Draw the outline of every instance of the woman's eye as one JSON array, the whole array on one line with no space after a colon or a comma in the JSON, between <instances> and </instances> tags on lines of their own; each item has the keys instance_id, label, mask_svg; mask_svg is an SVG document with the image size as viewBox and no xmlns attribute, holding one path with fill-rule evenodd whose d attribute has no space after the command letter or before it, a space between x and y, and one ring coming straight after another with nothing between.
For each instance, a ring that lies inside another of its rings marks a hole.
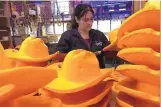
<instances>
[{"instance_id":1,"label":"woman's eye","mask_svg":"<svg viewBox=\"0 0 161 107\"><path fill-rule=\"evenodd\" d=\"M89 19L84 19L85 22L92 21L93 21L93 18Z\"/></svg>"},{"instance_id":2,"label":"woman's eye","mask_svg":"<svg viewBox=\"0 0 161 107\"><path fill-rule=\"evenodd\" d=\"M85 22L89 21L87 20L89 19L84 19Z\"/></svg>"}]
</instances>

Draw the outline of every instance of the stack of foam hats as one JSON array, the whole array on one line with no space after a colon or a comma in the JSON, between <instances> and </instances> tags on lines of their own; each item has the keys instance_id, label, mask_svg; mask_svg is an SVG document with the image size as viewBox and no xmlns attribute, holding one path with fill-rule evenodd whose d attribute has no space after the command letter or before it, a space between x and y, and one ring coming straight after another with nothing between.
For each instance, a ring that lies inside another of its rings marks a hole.
<instances>
[{"instance_id":1,"label":"stack of foam hats","mask_svg":"<svg viewBox=\"0 0 161 107\"><path fill-rule=\"evenodd\" d=\"M127 61L132 63L133 64L128 64L117 66L116 71L126 76L126 78L118 82L115 87L118 89L118 94L116 98L116 102L117 102L116 106L119 107L159 107L160 105L160 51L160 1L155 1L149 0L146 4L144 8L135 13L124 21L120 28L118 32L118 39L117 46L121 49L118 53L117 55L121 58Z\"/></svg>"},{"instance_id":2,"label":"stack of foam hats","mask_svg":"<svg viewBox=\"0 0 161 107\"><path fill-rule=\"evenodd\" d=\"M44 63L45 61L45 65L48 60L55 57L57 53L50 55L48 53L48 49L47 47L41 39L32 37L29 37L25 40L24 40L21 46L20 51L18 51L14 49L4 49L0 42L0 106L3 107L62 107L62 104L60 99L47 97L45 96L34 96L35 91L43 87L49 83L54 79L57 78L57 74L58 74L56 70L44 67L40 63Z\"/></svg>"},{"instance_id":3,"label":"stack of foam hats","mask_svg":"<svg viewBox=\"0 0 161 107\"><path fill-rule=\"evenodd\" d=\"M44 87L39 91L42 95L47 96L53 98L57 98L61 100L63 105L63 107L105 107L108 105L109 101L111 88L113 83L114 79L110 77L111 73L115 70L112 68L99 69L99 63L94 53L85 50L77 49L79 50L74 50L68 53L63 62L59 64L55 63L48 66L46 67L49 68L56 69L58 73L58 77Z\"/></svg>"},{"instance_id":4,"label":"stack of foam hats","mask_svg":"<svg viewBox=\"0 0 161 107\"><path fill-rule=\"evenodd\" d=\"M110 68L102 69L99 68L99 63L94 53L84 50L80 50L80 49L69 52L62 63L58 63L48 64L48 60L52 59L57 57L58 52L49 56L48 52L48 48L41 39L32 37L27 37L23 42L19 50L11 49L4 50L0 44L0 56L2 60L0 62L0 105L3 107L106 107L109 103L110 97L110 93L113 83L116 79L115 78L114 68ZM41 95L35 97L35 93L39 92ZM7 65L5 61L10 61Z\"/></svg>"}]
</instances>

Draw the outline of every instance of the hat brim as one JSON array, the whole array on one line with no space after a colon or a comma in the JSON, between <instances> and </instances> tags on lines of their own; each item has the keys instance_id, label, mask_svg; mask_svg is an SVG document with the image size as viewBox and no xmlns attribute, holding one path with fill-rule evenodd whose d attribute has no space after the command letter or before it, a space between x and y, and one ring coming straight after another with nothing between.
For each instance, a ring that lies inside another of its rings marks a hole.
<instances>
[{"instance_id":1,"label":"hat brim","mask_svg":"<svg viewBox=\"0 0 161 107\"><path fill-rule=\"evenodd\" d=\"M63 107L87 107L87 106L95 104L99 102L110 92L113 82L114 81L110 81L106 80L101 82L95 86L78 92L73 93L69 93L65 94L53 92L52 90L49 90L45 88L45 90L44 91L48 93L49 97L53 98L57 98L61 100L63 104ZM43 96L43 93L42 94Z\"/></svg>"},{"instance_id":2,"label":"hat brim","mask_svg":"<svg viewBox=\"0 0 161 107\"><path fill-rule=\"evenodd\" d=\"M160 70L160 53L157 52L150 48L127 48L120 50L117 55L118 56L123 59L132 63L140 65L145 65L151 68L156 70Z\"/></svg>"},{"instance_id":3,"label":"hat brim","mask_svg":"<svg viewBox=\"0 0 161 107\"><path fill-rule=\"evenodd\" d=\"M16 99L14 99L14 103L13 104L12 102L10 107L15 107L16 104L16 107L62 107L62 103L60 99L47 97L48 96L38 96L28 95L24 95L26 96L22 96ZM2 106L5 107L7 106Z\"/></svg>"},{"instance_id":4,"label":"hat brim","mask_svg":"<svg viewBox=\"0 0 161 107\"><path fill-rule=\"evenodd\" d=\"M127 76L128 77L133 78L131 79L137 80L141 82L143 82L149 84L154 85L159 87L160 85L160 71L154 70L151 69L146 66L142 65L135 65L123 64L125 65L120 65L116 68L116 72L118 72L122 74Z\"/></svg>"},{"instance_id":5,"label":"hat brim","mask_svg":"<svg viewBox=\"0 0 161 107\"><path fill-rule=\"evenodd\" d=\"M116 100L117 104L122 107L158 107L160 106L152 103L149 103L145 101L132 97L122 92L121 92L117 95Z\"/></svg>"},{"instance_id":6,"label":"hat brim","mask_svg":"<svg viewBox=\"0 0 161 107\"><path fill-rule=\"evenodd\" d=\"M11 84L7 84L5 85L0 87L0 94L1 92L0 97L0 103L1 107L2 105L7 103L7 102L11 100L11 98L9 97L11 93L13 93L14 88L15 90L15 85Z\"/></svg>"},{"instance_id":7,"label":"hat brim","mask_svg":"<svg viewBox=\"0 0 161 107\"><path fill-rule=\"evenodd\" d=\"M13 49L6 49L5 49L3 54L2 52L2 57L0 54L1 59L0 64L0 69L7 69L14 68L16 65L16 61L13 59L7 57L6 55L11 53L14 51L12 50L17 51Z\"/></svg>"},{"instance_id":8,"label":"hat brim","mask_svg":"<svg viewBox=\"0 0 161 107\"><path fill-rule=\"evenodd\" d=\"M55 78L57 77L57 73L56 70L51 69L47 69L43 67L31 67L27 66L29 67L21 67L9 69L4 70L0 70L0 86L4 86L8 84L13 84L14 86L14 87L9 94L6 95L9 95L5 97L12 98L16 98L23 95L29 94L44 86L50 82Z\"/></svg>"},{"instance_id":9,"label":"hat brim","mask_svg":"<svg viewBox=\"0 0 161 107\"><path fill-rule=\"evenodd\" d=\"M57 57L57 56L59 52L57 52L51 55L45 56L47 57L38 58L27 56L22 55L18 52L20 51L16 51L14 52L13 52L9 54L7 54L8 57L14 59L23 61L32 62L42 62L47 61L56 57Z\"/></svg>"},{"instance_id":10,"label":"hat brim","mask_svg":"<svg viewBox=\"0 0 161 107\"><path fill-rule=\"evenodd\" d=\"M160 52L160 32L158 31L156 31L150 28L146 28L144 29L136 30L129 33L128 33L124 36L118 41L117 46L122 49L123 48L141 47L149 47L157 51L158 52Z\"/></svg>"},{"instance_id":11,"label":"hat brim","mask_svg":"<svg viewBox=\"0 0 161 107\"><path fill-rule=\"evenodd\" d=\"M160 105L160 98L159 96L155 96L146 92L138 90L136 87L137 87L137 81L134 80L129 78L127 78L123 80L117 83L119 84L116 84L116 88L118 88L120 92L124 92L124 93L128 94L128 95L141 100L146 101L150 103L154 103L155 104ZM159 87L157 89L159 92ZM153 92L156 93L158 92ZM142 87L144 87L143 85ZM148 88L147 90L149 90ZM145 87L146 89L146 86Z\"/></svg>"},{"instance_id":12,"label":"hat brim","mask_svg":"<svg viewBox=\"0 0 161 107\"><path fill-rule=\"evenodd\" d=\"M61 68L63 63L61 62L55 62L57 63L53 63L46 66L47 68L54 69L58 72Z\"/></svg>"},{"instance_id":13,"label":"hat brim","mask_svg":"<svg viewBox=\"0 0 161 107\"><path fill-rule=\"evenodd\" d=\"M140 10L129 17L123 22L118 32L118 40L120 40L120 38L124 36L125 32L131 32L135 30L146 28L151 28L157 31L160 31L160 9L158 8L153 7L155 8L150 7L152 8L142 9ZM152 22L152 19L156 19L154 20ZM139 22L141 21L141 23L137 23Z\"/></svg>"},{"instance_id":14,"label":"hat brim","mask_svg":"<svg viewBox=\"0 0 161 107\"><path fill-rule=\"evenodd\" d=\"M109 68L107 69L101 69L100 71L100 75L99 75L89 82L85 83L78 83L67 80L59 77L55 79L47 85L44 87L46 88L53 91L53 92L62 93L71 93L80 91L91 87L96 85L106 78L106 77L110 75L111 72L113 72L113 68Z\"/></svg>"},{"instance_id":15,"label":"hat brim","mask_svg":"<svg viewBox=\"0 0 161 107\"><path fill-rule=\"evenodd\" d=\"M109 51L109 50L113 51L117 51L118 50L117 43L118 41L116 37L115 40L110 43L112 44L110 44L104 48L103 47L103 51Z\"/></svg>"}]
</instances>

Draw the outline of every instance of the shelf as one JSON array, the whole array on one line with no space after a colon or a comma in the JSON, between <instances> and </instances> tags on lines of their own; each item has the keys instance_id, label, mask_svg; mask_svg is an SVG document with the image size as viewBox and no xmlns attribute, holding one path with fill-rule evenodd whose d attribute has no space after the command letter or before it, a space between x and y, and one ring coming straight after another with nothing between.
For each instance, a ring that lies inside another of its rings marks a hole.
<instances>
[{"instance_id":1,"label":"shelf","mask_svg":"<svg viewBox=\"0 0 161 107\"><path fill-rule=\"evenodd\" d=\"M13 37L23 37L21 36L10 36Z\"/></svg>"},{"instance_id":2,"label":"shelf","mask_svg":"<svg viewBox=\"0 0 161 107\"><path fill-rule=\"evenodd\" d=\"M0 30L1 33L1 31L4 32L9 30Z\"/></svg>"},{"instance_id":3,"label":"shelf","mask_svg":"<svg viewBox=\"0 0 161 107\"><path fill-rule=\"evenodd\" d=\"M0 40L0 42L7 42L8 41L9 43L9 40Z\"/></svg>"}]
</instances>

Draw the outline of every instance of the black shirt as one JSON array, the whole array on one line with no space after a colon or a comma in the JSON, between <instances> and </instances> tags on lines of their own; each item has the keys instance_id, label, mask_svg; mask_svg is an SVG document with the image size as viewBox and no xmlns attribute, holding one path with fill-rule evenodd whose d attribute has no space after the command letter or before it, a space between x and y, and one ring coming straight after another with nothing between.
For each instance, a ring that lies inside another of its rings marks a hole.
<instances>
[{"instance_id":1,"label":"black shirt","mask_svg":"<svg viewBox=\"0 0 161 107\"><path fill-rule=\"evenodd\" d=\"M72 50L79 49L84 49L92 52L101 51L105 46L109 45L109 42L106 37L101 31L92 29L90 30L89 35L90 49L88 46L85 41L82 37L78 31L78 29L71 29L73 30L69 30L63 33L56 47L56 50L62 53L67 53ZM103 53L99 55L97 55L97 58L99 62L100 68L105 68L105 66L103 58Z\"/></svg>"}]
</instances>

